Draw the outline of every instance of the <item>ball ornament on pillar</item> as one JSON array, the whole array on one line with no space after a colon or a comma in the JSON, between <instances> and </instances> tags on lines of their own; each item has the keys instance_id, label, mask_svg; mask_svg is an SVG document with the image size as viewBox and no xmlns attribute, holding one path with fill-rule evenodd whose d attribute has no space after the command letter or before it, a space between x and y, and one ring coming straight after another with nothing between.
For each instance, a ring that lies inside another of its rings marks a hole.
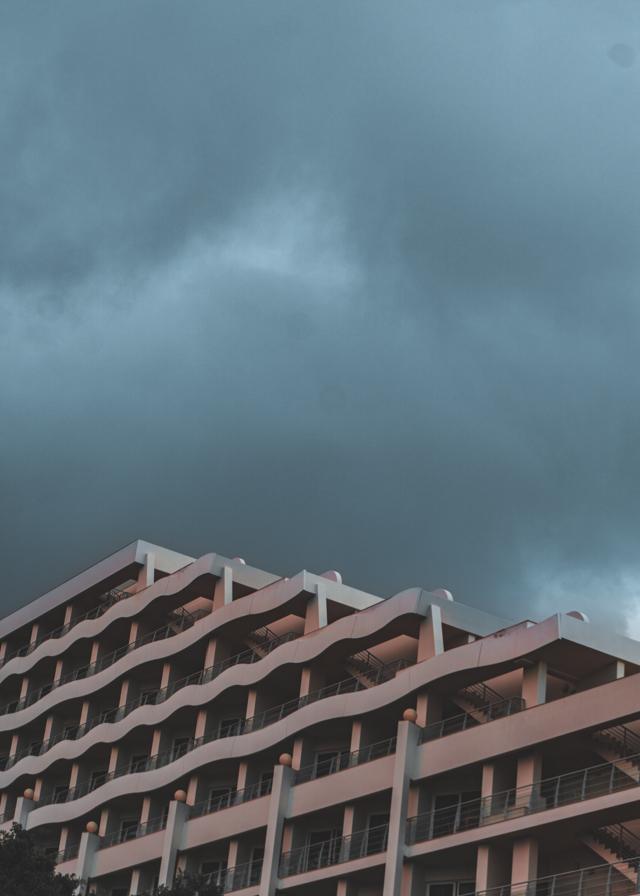
<instances>
[{"instance_id":1,"label":"ball ornament on pillar","mask_svg":"<svg viewBox=\"0 0 640 896\"><path fill-rule=\"evenodd\" d=\"M88 821L85 828L87 833L92 834L98 834L98 824L94 821Z\"/></svg>"},{"instance_id":2,"label":"ball ornament on pillar","mask_svg":"<svg viewBox=\"0 0 640 896\"><path fill-rule=\"evenodd\" d=\"M181 789L177 789L174 794L174 799L178 802L185 803L187 798L187 793Z\"/></svg>"},{"instance_id":3,"label":"ball ornament on pillar","mask_svg":"<svg viewBox=\"0 0 640 896\"><path fill-rule=\"evenodd\" d=\"M402 717L404 721L415 723L417 720L417 711L413 708L408 708L404 710Z\"/></svg>"},{"instance_id":4,"label":"ball ornament on pillar","mask_svg":"<svg viewBox=\"0 0 640 896\"><path fill-rule=\"evenodd\" d=\"M25 799L29 800L33 800L34 798L34 791L33 789L28 787L24 791L23 795Z\"/></svg>"},{"instance_id":5,"label":"ball ornament on pillar","mask_svg":"<svg viewBox=\"0 0 640 896\"><path fill-rule=\"evenodd\" d=\"M288 753L282 753L279 757L279 764L285 767L292 767L292 755Z\"/></svg>"}]
</instances>

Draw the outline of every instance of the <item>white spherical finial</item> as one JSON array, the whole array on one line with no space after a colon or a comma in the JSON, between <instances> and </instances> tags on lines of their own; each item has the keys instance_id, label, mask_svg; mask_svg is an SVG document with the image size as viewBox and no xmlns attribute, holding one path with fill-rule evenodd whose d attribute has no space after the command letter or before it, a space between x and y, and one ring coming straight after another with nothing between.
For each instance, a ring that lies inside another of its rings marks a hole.
<instances>
[{"instance_id":1,"label":"white spherical finial","mask_svg":"<svg viewBox=\"0 0 640 896\"><path fill-rule=\"evenodd\" d=\"M34 790L31 788L26 788L24 791L23 795L25 799L29 800L33 800L34 798Z\"/></svg>"},{"instance_id":2,"label":"white spherical finial","mask_svg":"<svg viewBox=\"0 0 640 896\"><path fill-rule=\"evenodd\" d=\"M97 834L98 830L98 824L94 821L88 821L86 825L86 829L87 833L92 834Z\"/></svg>"},{"instance_id":3,"label":"white spherical finial","mask_svg":"<svg viewBox=\"0 0 640 896\"><path fill-rule=\"evenodd\" d=\"M452 593L446 589L441 588L433 591L433 595L445 600L452 601L454 600Z\"/></svg>"},{"instance_id":4,"label":"white spherical finial","mask_svg":"<svg viewBox=\"0 0 640 896\"><path fill-rule=\"evenodd\" d=\"M342 576L338 571L334 570L329 570L322 573L320 577L324 578L339 584L342 584Z\"/></svg>"},{"instance_id":5,"label":"white spherical finial","mask_svg":"<svg viewBox=\"0 0 640 896\"><path fill-rule=\"evenodd\" d=\"M287 753L282 753L279 758L279 764L286 767L292 767L292 758L291 754Z\"/></svg>"},{"instance_id":6,"label":"white spherical finial","mask_svg":"<svg viewBox=\"0 0 640 896\"><path fill-rule=\"evenodd\" d=\"M174 794L174 799L178 802L185 803L187 798L187 793L182 789L177 789Z\"/></svg>"},{"instance_id":7,"label":"white spherical finial","mask_svg":"<svg viewBox=\"0 0 640 896\"><path fill-rule=\"evenodd\" d=\"M587 623L590 621L588 615L581 611L576 610L572 610L565 615Z\"/></svg>"},{"instance_id":8,"label":"white spherical finial","mask_svg":"<svg viewBox=\"0 0 640 896\"><path fill-rule=\"evenodd\" d=\"M402 717L404 721L415 723L417 720L417 711L413 708L408 708L404 710Z\"/></svg>"}]
</instances>

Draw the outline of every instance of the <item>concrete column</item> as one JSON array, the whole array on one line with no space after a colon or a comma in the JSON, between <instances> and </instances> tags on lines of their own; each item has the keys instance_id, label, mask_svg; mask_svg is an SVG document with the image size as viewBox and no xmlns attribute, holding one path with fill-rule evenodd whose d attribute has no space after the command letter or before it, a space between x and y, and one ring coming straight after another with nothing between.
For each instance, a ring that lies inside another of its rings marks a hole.
<instances>
[{"instance_id":1,"label":"concrete column","mask_svg":"<svg viewBox=\"0 0 640 896\"><path fill-rule=\"evenodd\" d=\"M75 874L80 882L77 892L78 896L82 896L86 893L90 878L93 875L95 855L99 847L100 839L98 835L84 832L81 836Z\"/></svg>"},{"instance_id":2,"label":"concrete column","mask_svg":"<svg viewBox=\"0 0 640 896\"><path fill-rule=\"evenodd\" d=\"M537 790L537 786L541 780L542 776L542 756L538 753L533 752L520 755L517 760L516 783L516 806L529 806L536 796Z\"/></svg>"},{"instance_id":3,"label":"concrete column","mask_svg":"<svg viewBox=\"0 0 640 896\"><path fill-rule=\"evenodd\" d=\"M547 681L547 664L543 661L539 661L523 668L522 690L522 697L527 708L542 704L546 702Z\"/></svg>"},{"instance_id":4,"label":"concrete column","mask_svg":"<svg viewBox=\"0 0 640 896\"><path fill-rule=\"evenodd\" d=\"M344 806L342 833L342 838L347 837L352 835L354 831L355 807L352 803ZM336 896L355 896L356 891L353 884L348 879L344 878L338 880L336 894Z\"/></svg>"},{"instance_id":5,"label":"concrete column","mask_svg":"<svg viewBox=\"0 0 640 896\"><path fill-rule=\"evenodd\" d=\"M275 896L278 884L278 873L284 822L289 810L290 790L293 783L294 773L292 769L278 764L274 769L273 785L269 803L269 807L265 840L265 850L259 890L259 896Z\"/></svg>"},{"instance_id":6,"label":"concrete column","mask_svg":"<svg viewBox=\"0 0 640 896\"><path fill-rule=\"evenodd\" d=\"M483 893L487 890L505 885L509 882L511 856L506 851L492 844L480 844L477 849L476 872L475 888L477 893Z\"/></svg>"},{"instance_id":7,"label":"concrete column","mask_svg":"<svg viewBox=\"0 0 640 896\"><path fill-rule=\"evenodd\" d=\"M23 797L18 797L16 804L14 815L14 822L20 825L24 828L26 828L28 815L31 810L35 808L36 804L35 800L30 800Z\"/></svg>"},{"instance_id":8,"label":"concrete column","mask_svg":"<svg viewBox=\"0 0 640 896\"><path fill-rule=\"evenodd\" d=\"M232 568L224 565L221 577L216 582L214 587L213 606L213 611L233 602L233 572Z\"/></svg>"},{"instance_id":9,"label":"concrete column","mask_svg":"<svg viewBox=\"0 0 640 896\"><path fill-rule=\"evenodd\" d=\"M437 605L431 604L428 609L426 616L419 629L417 662L422 662L444 652L444 644L441 608Z\"/></svg>"},{"instance_id":10,"label":"concrete column","mask_svg":"<svg viewBox=\"0 0 640 896\"><path fill-rule=\"evenodd\" d=\"M31 628L30 641L30 645L34 644L37 640L39 633L40 627L38 623L34 623Z\"/></svg>"},{"instance_id":11,"label":"concrete column","mask_svg":"<svg viewBox=\"0 0 640 896\"><path fill-rule=\"evenodd\" d=\"M320 670L312 667L302 667L299 695L302 698L315 690L321 689L324 684L324 678ZM306 742L304 733L295 739L293 750L293 767L298 770L312 760L306 748Z\"/></svg>"},{"instance_id":12,"label":"concrete column","mask_svg":"<svg viewBox=\"0 0 640 896\"><path fill-rule=\"evenodd\" d=\"M6 655L7 651L7 643L6 641L2 641L1 643L0 641L0 665L4 663L4 659Z\"/></svg>"},{"instance_id":13,"label":"concrete column","mask_svg":"<svg viewBox=\"0 0 640 896\"><path fill-rule=\"evenodd\" d=\"M520 840L516 840L513 844L511 880L512 888L511 892L512 896L519 896L526 893L527 887L527 882L537 878L538 858L538 842L535 838L529 837Z\"/></svg>"},{"instance_id":14,"label":"concrete column","mask_svg":"<svg viewBox=\"0 0 640 896\"><path fill-rule=\"evenodd\" d=\"M442 720L442 699L440 695L432 692L423 691L417 694L416 700L417 724L422 728Z\"/></svg>"},{"instance_id":15,"label":"concrete column","mask_svg":"<svg viewBox=\"0 0 640 896\"><path fill-rule=\"evenodd\" d=\"M402 721L398 723L397 736L397 744L394 767L389 824L388 843L386 855L383 891L383 896L398 896L402 883L405 848L406 824L410 783L415 771L415 762L417 753L419 730L413 722Z\"/></svg>"},{"instance_id":16,"label":"concrete column","mask_svg":"<svg viewBox=\"0 0 640 896\"><path fill-rule=\"evenodd\" d=\"M136 587L136 592L148 587L154 583L155 575L155 552L147 552L145 556L143 565L138 575Z\"/></svg>"},{"instance_id":17,"label":"concrete column","mask_svg":"<svg viewBox=\"0 0 640 896\"><path fill-rule=\"evenodd\" d=\"M53 679L54 683L58 681L63 677L64 663L64 658L59 658L56 662Z\"/></svg>"},{"instance_id":18,"label":"concrete column","mask_svg":"<svg viewBox=\"0 0 640 896\"><path fill-rule=\"evenodd\" d=\"M133 868L131 876L130 891L129 889L130 896L147 896L151 891L153 883L153 875L150 871L140 868Z\"/></svg>"},{"instance_id":19,"label":"concrete column","mask_svg":"<svg viewBox=\"0 0 640 896\"><path fill-rule=\"evenodd\" d=\"M316 587L316 594L308 599L305 616L304 635L310 632L326 626L328 621L326 589L320 583Z\"/></svg>"},{"instance_id":20,"label":"concrete column","mask_svg":"<svg viewBox=\"0 0 640 896\"><path fill-rule=\"evenodd\" d=\"M165 831L158 884L162 886L170 887L174 880L176 867L177 854L182 845L183 828L188 816L188 806L184 803L172 800L169 805L167 824Z\"/></svg>"}]
</instances>

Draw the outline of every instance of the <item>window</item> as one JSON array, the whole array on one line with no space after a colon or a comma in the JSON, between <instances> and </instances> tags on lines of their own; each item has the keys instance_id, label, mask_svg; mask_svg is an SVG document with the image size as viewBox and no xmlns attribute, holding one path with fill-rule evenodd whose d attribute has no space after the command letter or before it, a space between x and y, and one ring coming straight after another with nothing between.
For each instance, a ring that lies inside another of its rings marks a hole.
<instances>
[{"instance_id":1,"label":"window","mask_svg":"<svg viewBox=\"0 0 640 896\"><path fill-rule=\"evenodd\" d=\"M174 739L172 751L172 761L185 755L188 751L191 738L189 737L179 737Z\"/></svg>"},{"instance_id":2,"label":"window","mask_svg":"<svg viewBox=\"0 0 640 896\"><path fill-rule=\"evenodd\" d=\"M225 787L213 788L209 791L208 807L210 811L215 811L229 806L231 799L232 789L229 785Z\"/></svg>"},{"instance_id":3,"label":"window","mask_svg":"<svg viewBox=\"0 0 640 896\"><path fill-rule=\"evenodd\" d=\"M455 896L455 883L433 883L427 885L427 896Z\"/></svg>"},{"instance_id":4,"label":"window","mask_svg":"<svg viewBox=\"0 0 640 896\"><path fill-rule=\"evenodd\" d=\"M157 693L155 690L148 690L142 692L140 699L140 705L150 705L155 704Z\"/></svg>"},{"instance_id":5,"label":"window","mask_svg":"<svg viewBox=\"0 0 640 896\"><path fill-rule=\"evenodd\" d=\"M132 820L124 820L121 822L120 833L120 842L125 842L136 838L138 826L138 821L134 819Z\"/></svg>"},{"instance_id":6,"label":"window","mask_svg":"<svg viewBox=\"0 0 640 896\"><path fill-rule=\"evenodd\" d=\"M91 791L95 789L105 783L108 774L106 770L102 770L100 771L93 771L90 776L89 789Z\"/></svg>"},{"instance_id":7,"label":"window","mask_svg":"<svg viewBox=\"0 0 640 896\"><path fill-rule=\"evenodd\" d=\"M476 890L474 881L465 881L458 883L458 888L457 890L458 896L474 896Z\"/></svg>"},{"instance_id":8,"label":"window","mask_svg":"<svg viewBox=\"0 0 640 896\"><path fill-rule=\"evenodd\" d=\"M146 754L137 754L132 757L130 761L129 767L129 771L132 773L144 771L146 767L148 758Z\"/></svg>"},{"instance_id":9,"label":"window","mask_svg":"<svg viewBox=\"0 0 640 896\"><path fill-rule=\"evenodd\" d=\"M220 860L209 860L203 862L200 867L200 873L205 877L208 884L214 883L219 884L221 883L222 876L226 868L226 863Z\"/></svg>"},{"instance_id":10,"label":"window","mask_svg":"<svg viewBox=\"0 0 640 896\"><path fill-rule=\"evenodd\" d=\"M368 820L366 841L364 854L370 855L385 851L387 844L389 814L387 813L372 814Z\"/></svg>"},{"instance_id":11,"label":"window","mask_svg":"<svg viewBox=\"0 0 640 896\"><path fill-rule=\"evenodd\" d=\"M219 723L218 733L219 737L229 737L238 734L240 729L240 719L236 718L230 718L224 719Z\"/></svg>"},{"instance_id":12,"label":"window","mask_svg":"<svg viewBox=\"0 0 640 896\"><path fill-rule=\"evenodd\" d=\"M440 794L435 797L431 836L437 837L478 826L480 807L477 801L480 795L476 792L463 792L452 794Z\"/></svg>"},{"instance_id":13,"label":"window","mask_svg":"<svg viewBox=\"0 0 640 896\"><path fill-rule=\"evenodd\" d=\"M314 773L316 778L328 775L333 773L339 769L339 764L340 752L336 750L324 751L316 753L314 765Z\"/></svg>"},{"instance_id":14,"label":"window","mask_svg":"<svg viewBox=\"0 0 640 896\"><path fill-rule=\"evenodd\" d=\"M260 846L252 848L249 877L249 886L258 883L260 879L264 855L264 847Z\"/></svg>"},{"instance_id":15,"label":"window","mask_svg":"<svg viewBox=\"0 0 640 896\"><path fill-rule=\"evenodd\" d=\"M69 725L64 728L64 739L75 739L78 731L79 725Z\"/></svg>"},{"instance_id":16,"label":"window","mask_svg":"<svg viewBox=\"0 0 640 896\"><path fill-rule=\"evenodd\" d=\"M339 832L335 829L327 829L309 833L307 840L308 870L325 867L335 862L336 860L340 842L340 837Z\"/></svg>"},{"instance_id":17,"label":"window","mask_svg":"<svg viewBox=\"0 0 640 896\"><path fill-rule=\"evenodd\" d=\"M261 796L267 795L271 793L273 778L273 772L271 771L261 773L258 785L258 795Z\"/></svg>"},{"instance_id":18,"label":"window","mask_svg":"<svg viewBox=\"0 0 640 896\"><path fill-rule=\"evenodd\" d=\"M68 792L69 788L65 785L58 785L54 788L53 797L53 803L60 803L65 802Z\"/></svg>"}]
</instances>

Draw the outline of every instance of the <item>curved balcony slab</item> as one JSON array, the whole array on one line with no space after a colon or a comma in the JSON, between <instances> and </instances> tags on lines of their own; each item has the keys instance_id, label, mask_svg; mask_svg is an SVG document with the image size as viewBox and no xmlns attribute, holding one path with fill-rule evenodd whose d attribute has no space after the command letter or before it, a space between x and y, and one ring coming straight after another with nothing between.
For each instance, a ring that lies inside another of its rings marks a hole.
<instances>
[{"instance_id":1,"label":"curved balcony slab","mask_svg":"<svg viewBox=\"0 0 640 896\"><path fill-rule=\"evenodd\" d=\"M130 674L138 666L155 660L167 660L242 618L255 616L257 625L261 616L284 608L295 600L308 586L305 582L305 573L286 581L282 580L217 610L209 616L203 618L189 628L169 638L143 645L127 654L102 671L82 679L71 681L54 689L35 703L17 712L0 716L0 732L17 730L47 713L64 701L95 695L102 689L122 676Z\"/></svg>"},{"instance_id":2,"label":"curved balcony slab","mask_svg":"<svg viewBox=\"0 0 640 896\"><path fill-rule=\"evenodd\" d=\"M161 858L166 831L162 830L105 848L99 849L95 854L92 878L139 866L147 862ZM60 871L61 866L56 869Z\"/></svg>"},{"instance_id":3,"label":"curved balcony slab","mask_svg":"<svg viewBox=\"0 0 640 896\"><path fill-rule=\"evenodd\" d=\"M423 612L415 595L401 595L398 600L392 599L377 604L373 612L344 617L317 631L282 645L262 659L251 664L241 664L231 667L206 684L185 686L162 703L142 705L118 722L99 724L78 740L62 740L41 756L28 756L0 774L0 787L6 787L21 777L42 774L52 763L61 759L74 760L96 743L114 743L136 727L158 726L176 711L186 706L198 707L208 703L229 688L239 686L252 687L284 665L305 665L320 657L328 649L350 641L355 637L359 640L374 637L404 616L419 615ZM237 602L220 610L216 627L226 624L239 616L251 614ZM280 587L281 597L285 602L293 600L300 592L301 583L290 582ZM161 649L166 642L142 646L141 651L152 652L153 660L163 656ZM254 601L258 613L264 612L263 602L267 595L256 591ZM209 623L207 634L212 633L213 613L211 619L201 620L203 624ZM189 636L192 628L170 640L182 639ZM114 667L110 667L91 680L101 677ZM84 680L70 684L82 686L88 679ZM178 649L184 649L185 645L183 640ZM220 618L223 614L227 617L225 621Z\"/></svg>"},{"instance_id":4,"label":"curved balcony slab","mask_svg":"<svg viewBox=\"0 0 640 896\"><path fill-rule=\"evenodd\" d=\"M208 764L222 759L239 758L270 749L293 738L310 726L333 719L351 719L403 700L425 686L474 668L479 676L495 675L509 668L514 661L557 640L559 627L555 616L526 631L526 637L518 630L501 638L471 643L454 649L399 672L394 679L359 692L329 697L298 709L278 723L243 735L213 741L193 749L185 756L161 768L138 774L119 777L76 800L32 810L28 820L28 828L55 821L62 823L95 809L104 802L131 793L145 793L166 786ZM304 662L313 650L313 644L330 634L332 641L335 633L322 628L308 637L284 645L282 651L289 649L297 654L298 660ZM374 614L357 614L344 620L357 638L372 624L366 620ZM254 683L252 667L233 667L237 683L248 686ZM380 612L397 613L397 607L392 600L380 604ZM276 652L257 665L282 663ZM522 714L515 717L519 725Z\"/></svg>"}]
</instances>

